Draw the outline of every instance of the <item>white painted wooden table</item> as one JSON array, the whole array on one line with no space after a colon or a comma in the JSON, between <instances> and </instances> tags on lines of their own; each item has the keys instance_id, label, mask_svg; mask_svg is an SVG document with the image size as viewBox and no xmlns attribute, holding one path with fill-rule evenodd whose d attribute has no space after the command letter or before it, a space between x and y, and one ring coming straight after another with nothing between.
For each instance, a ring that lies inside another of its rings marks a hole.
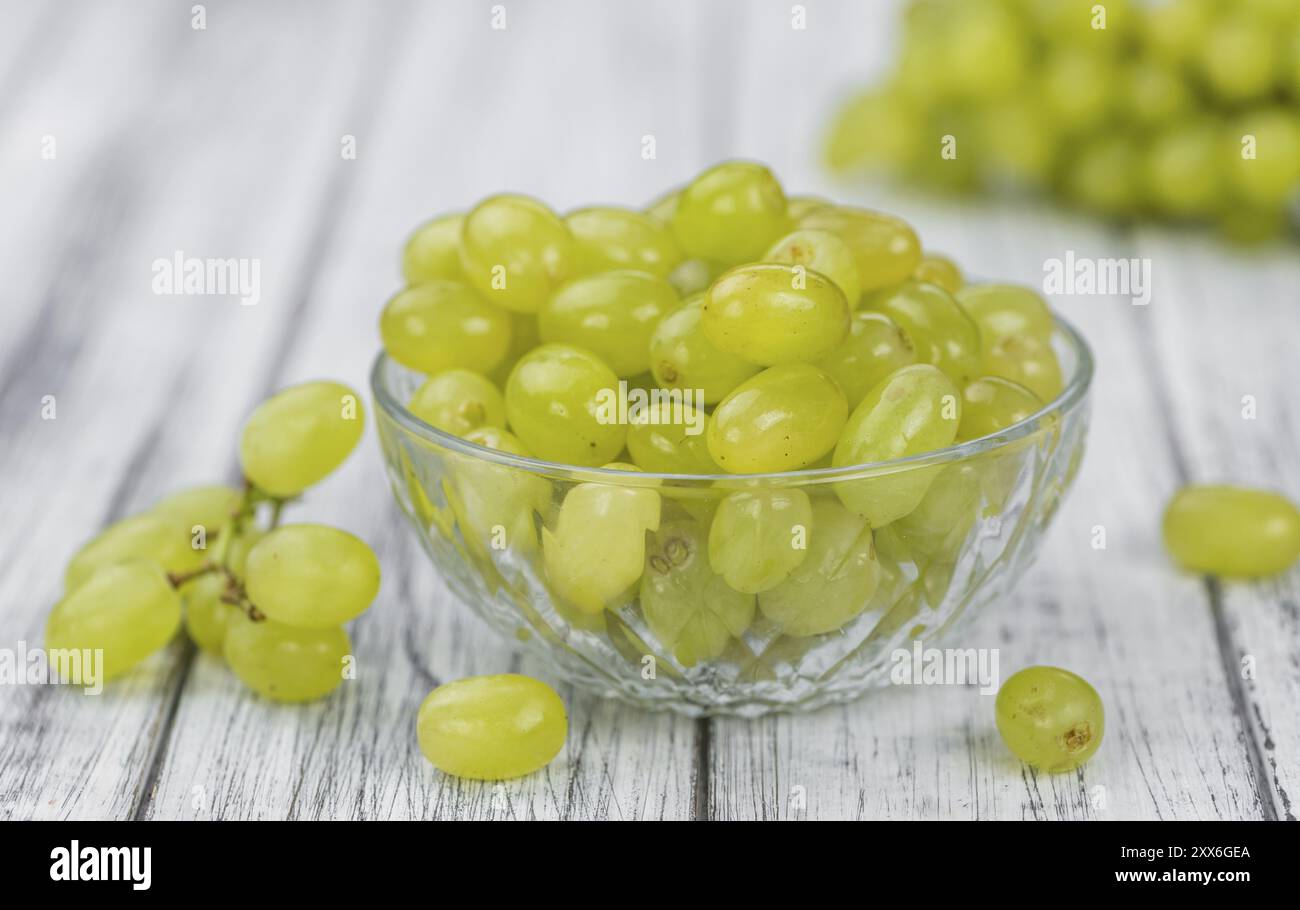
<instances>
[{"instance_id":1,"label":"white painted wooden table","mask_svg":"<svg viewBox=\"0 0 1300 910\"><path fill-rule=\"evenodd\" d=\"M966 688L895 689L808 716L692 721L597 701L562 687L572 715L568 747L542 774L497 786L458 782L431 769L414 745L414 710L434 683L474 673L539 670L449 597L390 502L374 439L295 514L344 524L377 547L387 579L377 605L353 627L360 677L320 705L284 708L249 696L220 664L180 640L97 699L54 687L0 687L0 816L18 818L1294 818L1300 780L1300 572L1256 585L1216 585L1175 573L1159 548L1158 515L1170 491L1187 480L1232 479L1300 493L1299 251L1239 254L1192 234L1118 232L1045 210L909 198L862 186L832 186L818 167L814 140L836 99L885 65L894 28L893 3L809 2L806 31L791 29L789 3L504 2L507 28L493 31L490 2L208 2L206 30L192 29L190 2L5 3L0 15L0 648L38 643L67 558L93 532L183 484L235 477L234 438L243 415L272 388L313 376L339 377L363 388L382 302L396 287L396 254L407 230L424 217L506 188L537 194L561 209L596 200L640 204L719 158L737 155L769 161L792 190L830 192L907 215L928 243L981 274L1037 284L1045 260L1065 255L1150 257L1155 297L1146 308L1108 297L1068 297L1055 302L1090 338L1098 360L1090 454L1039 560L1011 599L985 614L963 645L1000 648L1003 673L1036 661L1063 664L1091 679L1107 702L1107 738L1096 758L1077 774L1042 777L1014 762L996 738L991 699ZM260 258L262 301L154 296L150 263L180 250L191 256ZM1256 396L1258 419L1242 419L1242 396ZM57 419L41 419L45 396L55 396ZM345 136L356 137L355 161L339 154ZM656 159L641 158L645 135L655 136Z\"/></svg>"}]
</instances>

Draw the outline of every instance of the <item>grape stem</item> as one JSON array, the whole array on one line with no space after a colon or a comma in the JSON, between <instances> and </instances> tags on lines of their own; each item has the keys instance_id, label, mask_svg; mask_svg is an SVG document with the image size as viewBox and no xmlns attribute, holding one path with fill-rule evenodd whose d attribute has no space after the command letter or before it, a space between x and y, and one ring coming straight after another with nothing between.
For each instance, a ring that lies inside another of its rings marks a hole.
<instances>
[{"instance_id":1,"label":"grape stem","mask_svg":"<svg viewBox=\"0 0 1300 910\"><path fill-rule=\"evenodd\" d=\"M221 569L219 565L214 562L209 562L196 569L187 572L179 573L167 573L167 577L169 582L173 588L179 588L184 584L194 579Z\"/></svg>"}]
</instances>

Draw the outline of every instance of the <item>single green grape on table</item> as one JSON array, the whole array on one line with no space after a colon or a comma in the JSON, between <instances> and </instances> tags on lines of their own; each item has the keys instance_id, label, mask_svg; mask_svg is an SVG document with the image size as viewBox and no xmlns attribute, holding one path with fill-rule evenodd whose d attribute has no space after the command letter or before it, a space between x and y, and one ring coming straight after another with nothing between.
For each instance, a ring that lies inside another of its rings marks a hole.
<instances>
[{"instance_id":1,"label":"single green grape on table","mask_svg":"<svg viewBox=\"0 0 1300 910\"><path fill-rule=\"evenodd\" d=\"M1286 571L1300 556L1300 510L1285 496L1271 491L1224 485L1193 485L1181 489L1169 502L1163 517L1163 534L1166 547L1178 565L1192 571L1229 577L1267 576Z\"/></svg>"},{"instance_id":2,"label":"single green grape on table","mask_svg":"<svg viewBox=\"0 0 1300 910\"><path fill-rule=\"evenodd\" d=\"M557 693L543 682L520 675L506 674L470 677L443 684L431 692L421 704L416 721L417 740L422 753L436 768L455 777L491 781L517 778L541 769L560 753L567 735L567 718L564 705Z\"/></svg>"},{"instance_id":3,"label":"single green grape on table","mask_svg":"<svg viewBox=\"0 0 1300 910\"><path fill-rule=\"evenodd\" d=\"M1073 673L1056 667L1036 666L1017 671L1003 683L996 698L995 712L998 731L1011 752L1022 761L1049 773L1071 771L1086 762L1100 746L1104 732L1104 713L1102 701L1094 688L1085 680Z\"/></svg>"}]
</instances>

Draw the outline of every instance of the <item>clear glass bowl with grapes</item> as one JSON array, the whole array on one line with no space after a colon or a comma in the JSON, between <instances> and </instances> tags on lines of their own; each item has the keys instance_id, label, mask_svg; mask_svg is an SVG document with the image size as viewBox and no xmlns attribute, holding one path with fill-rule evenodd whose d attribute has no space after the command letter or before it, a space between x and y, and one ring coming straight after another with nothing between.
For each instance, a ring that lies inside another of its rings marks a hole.
<instances>
[{"instance_id":1,"label":"clear glass bowl with grapes","mask_svg":"<svg viewBox=\"0 0 1300 910\"><path fill-rule=\"evenodd\" d=\"M1093 364L1086 342L1031 289L999 284L967 284L953 262L922 253L919 239L901 219L803 197L786 197L766 167L734 162L718 166L646 211L588 208L562 218L526 196L492 196L466 215L437 218L414 234L403 259L408 287L389 301L380 323L385 346L370 375L379 435L394 495L451 592L491 625L535 652L554 674L599 695L692 715L804 710L847 700L888 683L896 649L951 645L976 612L1003 599L1028 566L1083 458Z\"/></svg>"}]
</instances>

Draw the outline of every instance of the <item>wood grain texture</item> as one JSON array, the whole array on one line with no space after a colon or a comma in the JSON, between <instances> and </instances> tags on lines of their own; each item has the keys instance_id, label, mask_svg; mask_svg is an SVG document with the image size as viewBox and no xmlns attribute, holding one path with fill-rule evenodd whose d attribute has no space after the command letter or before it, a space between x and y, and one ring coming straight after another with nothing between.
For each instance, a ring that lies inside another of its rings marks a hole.
<instances>
[{"instance_id":1,"label":"wood grain texture","mask_svg":"<svg viewBox=\"0 0 1300 910\"><path fill-rule=\"evenodd\" d=\"M54 1L0 12L0 201L19 217L0 220L0 490L9 520L0 524L0 646L38 642L67 557L98 528L185 484L235 477L234 434L243 415L272 388L325 374L364 387L380 305L396 287L396 251L415 222L504 189L533 193L562 209L597 201L639 205L719 158L738 155L770 161L791 190L828 193L907 214L930 247L949 252L979 275L1040 284L1044 260L1064 254L1150 256L1157 284L1150 307L1101 296L1055 301L1089 338L1099 361L1087 461L1034 566L1015 594L969 629L963 646L998 648L1003 676L1028 663L1061 663L1091 679L1107 702L1106 745L1078 774L1042 777L1009 758L992 727L992 698L966 688L895 689L807 716L697 722L599 701L560 686L570 712L570 739L559 759L537 776L493 786L452 780L430 768L413 742L414 710L437 682L478 672L543 672L452 600L389 497L374 437L291 516L344 524L376 547L386 580L378 603L351 627L359 677L316 706L280 707L250 696L217 661L178 641L96 699L57 688L0 687L0 818L1293 818L1300 785L1300 626L1296 572L1263 584L1213 586L1173 571L1159 546L1159 509L1176 485L1189 479L1234 479L1300 493L1295 306L1300 269L1294 249L1248 258L1196 238L1145 231L1131 236L1037 207L950 203L827 178L812 145L836 100L881 68L891 49L894 3L808 3L807 29L792 29L789 3L507 3L508 28L490 28L491 2L209 3L207 31L190 30L188 4ZM262 302L153 296L149 265L179 249L193 256L256 256L262 263ZM1241 420L1241 395L1257 396L1259 419ZM40 159L42 136L57 138L57 159ZM40 419L44 395L56 396L58 419ZM356 137L357 160L339 157L344 135Z\"/></svg>"}]
</instances>

